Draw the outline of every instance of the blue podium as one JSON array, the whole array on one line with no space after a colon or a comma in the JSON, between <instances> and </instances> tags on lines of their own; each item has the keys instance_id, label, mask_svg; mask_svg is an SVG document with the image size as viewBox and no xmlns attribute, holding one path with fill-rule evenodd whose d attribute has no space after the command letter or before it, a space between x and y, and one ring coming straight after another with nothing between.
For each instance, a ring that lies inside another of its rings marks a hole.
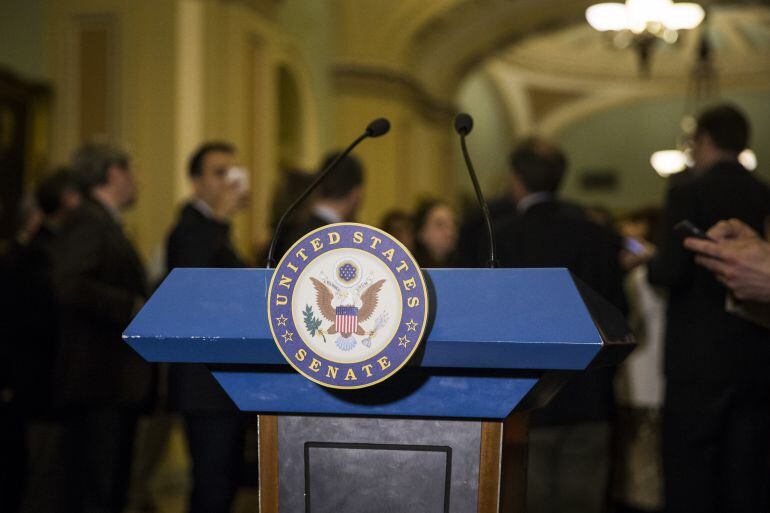
<instances>
[{"instance_id":1,"label":"blue podium","mask_svg":"<svg viewBox=\"0 0 770 513\"><path fill-rule=\"evenodd\" d=\"M545 269L423 269L430 296L429 323L419 352L393 377L372 387L355 390L326 389L292 370L277 348L268 327L266 300L272 269L176 269L171 273L124 332L124 340L149 362L205 363L240 410L259 412L260 500L261 512L354 512L397 511L477 512L523 511L526 477L527 411L545 403L573 373L618 362L632 349L634 341L620 313L564 269Z\"/></svg>"}]
</instances>

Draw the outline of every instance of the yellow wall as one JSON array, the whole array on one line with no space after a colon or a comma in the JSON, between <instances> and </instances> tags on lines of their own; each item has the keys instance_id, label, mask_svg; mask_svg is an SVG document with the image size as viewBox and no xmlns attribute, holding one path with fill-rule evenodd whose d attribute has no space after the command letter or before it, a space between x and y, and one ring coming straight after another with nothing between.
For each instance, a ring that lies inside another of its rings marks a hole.
<instances>
[{"instance_id":1,"label":"yellow wall","mask_svg":"<svg viewBox=\"0 0 770 513\"><path fill-rule=\"evenodd\" d=\"M363 222L375 223L392 207L411 208L419 196L448 196L453 190L451 112L436 110L406 70L406 57L390 47L378 17L390 11L381 4L374 11L358 2L336 1L307 3L303 0L288 0L277 7L270 2L223 0L59 0L47 3L50 74L57 97L54 111L53 162L63 162L86 137L98 136L124 145L135 157L141 188L140 201L126 222L143 255L149 259L162 244L178 205L189 193L185 169L188 156L201 141L212 139L232 141L239 149L241 162L251 170L252 198L250 210L237 218L234 231L239 248L249 255L254 243L269 236L267 218L280 164L315 170L323 153L347 145L372 119L386 115L394 125L391 133L381 139L364 143L358 152L367 169L366 202L360 216ZM281 93L279 72L289 76L296 89L287 119L280 119ZM279 134L291 129L293 145L279 147ZM374 26L379 29L378 37L364 38ZM407 2L409 9L419 9L420 3Z\"/></svg>"},{"instance_id":2,"label":"yellow wall","mask_svg":"<svg viewBox=\"0 0 770 513\"><path fill-rule=\"evenodd\" d=\"M241 161L252 171L253 194L251 210L236 221L237 243L248 253L254 239L266 236L267 210L278 163L275 145L277 124L275 79L280 62L288 60L302 87L307 122L298 163L305 166L319 157L312 94L308 87L301 56L293 55L290 43L283 40L273 24L258 12L242 3L207 0L62 0L49 4L51 71L56 95L53 160L63 163L83 140L94 137L113 141L126 147L133 154L141 187L140 199L126 223L144 256L150 258L163 241L178 205L189 193L186 172L187 159L198 143L211 139L232 141L240 150ZM89 76L92 83L105 84L106 107L87 93ZM82 36L96 31L109 42L106 50L93 42L100 38ZM96 61L107 52L106 67Z\"/></svg>"},{"instance_id":3,"label":"yellow wall","mask_svg":"<svg viewBox=\"0 0 770 513\"><path fill-rule=\"evenodd\" d=\"M450 198L454 182L451 173L451 153L447 145L451 140L451 118L427 119L420 113L420 107L397 91L391 91L392 86L386 83L379 84L375 83L340 84L340 93L337 98L337 146L342 147L350 143L352 139L362 132L370 121L379 117L387 117L391 123L391 131L381 138L364 141L357 152L366 167L366 200L360 215L361 221L372 224L378 223L384 213L393 208L411 209L418 198L427 195Z\"/></svg>"},{"instance_id":4,"label":"yellow wall","mask_svg":"<svg viewBox=\"0 0 770 513\"><path fill-rule=\"evenodd\" d=\"M176 44L174 26L176 11L174 2L81 0L49 2L51 74L56 92L52 152L54 162L65 162L84 138L99 138L121 144L133 154L141 189L140 198L135 209L127 218L127 226L145 256L149 255L162 239L172 212L176 183L174 178L177 171L174 102L177 80L174 67ZM105 110L94 105L98 99L83 94L85 83L95 69L101 75L92 77L105 85ZM107 43L105 48L88 48L97 38L82 36L89 33L102 32ZM98 60L99 54L106 51L105 67L88 60Z\"/></svg>"}]
</instances>

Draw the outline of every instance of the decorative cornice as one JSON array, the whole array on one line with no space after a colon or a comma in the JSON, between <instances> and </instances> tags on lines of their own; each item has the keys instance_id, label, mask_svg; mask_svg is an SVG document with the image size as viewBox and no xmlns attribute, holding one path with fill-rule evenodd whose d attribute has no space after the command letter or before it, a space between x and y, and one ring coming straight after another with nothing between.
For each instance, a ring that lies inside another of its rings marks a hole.
<instances>
[{"instance_id":1,"label":"decorative cornice","mask_svg":"<svg viewBox=\"0 0 770 513\"><path fill-rule=\"evenodd\" d=\"M50 83L43 81L25 79L9 68L0 65L0 83L5 94L10 95L28 97L38 97L52 94L53 89Z\"/></svg>"},{"instance_id":2,"label":"decorative cornice","mask_svg":"<svg viewBox=\"0 0 770 513\"><path fill-rule=\"evenodd\" d=\"M332 73L335 87L342 92L351 92L356 94L395 97L413 104L417 107L422 115L431 120L442 121L452 117L456 112L456 107L452 104L438 99L429 94L420 82L407 73L396 71L387 67L357 64L338 64L332 67Z\"/></svg>"},{"instance_id":3,"label":"decorative cornice","mask_svg":"<svg viewBox=\"0 0 770 513\"><path fill-rule=\"evenodd\" d=\"M284 0L219 0L223 2L236 3L240 3L247 6L255 11L269 19L273 19L275 17L276 11L280 3Z\"/></svg>"}]
</instances>

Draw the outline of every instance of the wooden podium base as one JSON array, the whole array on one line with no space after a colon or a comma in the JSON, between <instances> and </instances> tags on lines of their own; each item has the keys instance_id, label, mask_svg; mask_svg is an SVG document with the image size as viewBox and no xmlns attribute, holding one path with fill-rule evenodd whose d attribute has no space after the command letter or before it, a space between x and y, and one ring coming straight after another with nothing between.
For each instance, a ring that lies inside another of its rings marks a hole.
<instances>
[{"instance_id":1,"label":"wooden podium base","mask_svg":"<svg viewBox=\"0 0 770 513\"><path fill-rule=\"evenodd\" d=\"M489 513L525 512L528 423L528 413L516 413L503 422L463 420L286 416L259 415L259 432L260 509L261 513L372 513L386 511L418 511L442 513L468 512Z\"/></svg>"}]
</instances>

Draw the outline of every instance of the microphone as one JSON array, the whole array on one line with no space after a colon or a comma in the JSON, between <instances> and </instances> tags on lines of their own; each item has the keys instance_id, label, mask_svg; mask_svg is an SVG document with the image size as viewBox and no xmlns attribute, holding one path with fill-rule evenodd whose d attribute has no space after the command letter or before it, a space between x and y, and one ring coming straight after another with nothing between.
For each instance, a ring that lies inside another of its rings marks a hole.
<instances>
[{"instance_id":1,"label":"microphone","mask_svg":"<svg viewBox=\"0 0 770 513\"><path fill-rule=\"evenodd\" d=\"M473 119L468 113L460 113L455 117L454 124L455 130L460 136L461 147L467 169L473 185L478 202L481 208L487 231L489 246L489 260L487 264L488 268L495 268L499 266L496 260L496 250L493 230L488 206L484 198L466 146L465 138L471 131L473 127Z\"/></svg>"},{"instance_id":2,"label":"microphone","mask_svg":"<svg viewBox=\"0 0 770 513\"><path fill-rule=\"evenodd\" d=\"M381 136L385 134L389 131L390 127L389 121L385 118L378 118L373 121L367 126L366 131L369 137L377 137Z\"/></svg>"},{"instance_id":3,"label":"microphone","mask_svg":"<svg viewBox=\"0 0 770 513\"><path fill-rule=\"evenodd\" d=\"M454 121L455 131L462 136L468 135L471 131L473 127L473 120L471 116L465 113L461 113L456 116Z\"/></svg>"},{"instance_id":4,"label":"microphone","mask_svg":"<svg viewBox=\"0 0 770 513\"><path fill-rule=\"evenodd\" d=\"M378 118L369 123L364 132L359 136L342 152L324 169L320 172L314 180L296 200L291 204L278 221L268 251L266 267L269 269L275 267L276 262L274 256L277 243L283 226L285 222L290 216L311 194L324 179L338 164L345 157L363 140L370 137L374 138L379 137L387 133L390 128L390 124L388 120L384 118Z\"/></svg>"}]
</instances>

